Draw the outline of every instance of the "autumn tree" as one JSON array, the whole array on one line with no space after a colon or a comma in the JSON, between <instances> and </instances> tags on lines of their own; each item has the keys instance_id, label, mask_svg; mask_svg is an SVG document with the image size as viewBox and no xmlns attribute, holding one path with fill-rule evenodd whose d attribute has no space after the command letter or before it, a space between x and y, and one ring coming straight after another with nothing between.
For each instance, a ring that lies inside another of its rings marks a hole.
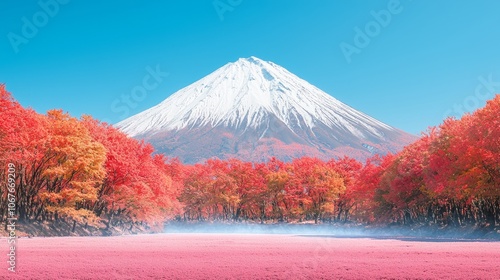
<instances>
[{"instance_id":1,"label":"autumn tree","mask_svg":"<svg viewBox=\"0 0 500 280\"><path fill-rule=\"evenodd\" d=\"M261 174L259 174L259 168L250 162L243 162L237 159L231 159L228 161L229 167L229 175L232 179L235 185L235 192L233 196L233 201L231 201L233 205L233 220L238 221L243 216L249 218L253 218L260 211L259 202L265 199L265 181Z\"/></svg>"},{"instance_id":2,"label":"autumn tree","mask_svg":"<svg viewBox=\"0 0 500 280\"><path fill-rule=\"evenodd\" d=\"M74 221L73 227L76 223L84 223L89 222L94 224L98 221L91 208L97 197L98 191L95 185L101 182L105 175L104 163L106 156L106 151L103 145L94 140L86 128L82 123L59 110L48 111L47 129L49 137L46 143L43 160L48 163L41 175L44 179L44 186L39 193L40 198L47 212L54 214L56 218L60 216L67 217Z\"/></svg>"},{"instance_id":3,"label":"autumn tree","mask_svg":"<svg viewBox=\"0 0 500 280\"><path fill-rule=\"evenodd\" d=\"M304 157L293 161L293 168L295 191L297 200L300 201L305 213L311 215L316 223L326 215L330 215L334 213L335 209L335 205L340 195L344 194L346 189L343 178L335 169L324 162L316 158Z\"/></svg>"},{"instance_id":4,"label":"autumn tree","mask_svg":"<svg viewBox=\"0 0 500 280\"><path fill-rule=\"evenodd\" d=\"M7 204L7 189L4 185L7 181L5 173L7 164L12 163L16 165L16 189L18 217L21 222L35 216L35 210L39 207L38 194L39 190L43 187L43 181L42 172L47 164L43 159L47 138L47 119L30 109L25 109L13 99L9 92L7 92L4 85L0 85L0 164L2 164L2 168L0 168L0 220L6 216Z\"/></svg>"},{"instance_id":5,"label":"autumn tree","mask_svg":"<svg viewBox=\"0 0 500 280\"><path fill-rule=\"evenodd\" d=\"M359 181L359 178L363 165L355 159L346 156L337 160L333 159L326 163L330 167L342 177L345 187L345 192L341 193L335 202L334 209L335 213L334 219L338 221L346 221L349 219L352 209L362 205L357 205L365 195L365 190L362 189L363 183Z\"/></svg>"},{"instance_id":6,"label":"autumn tree","mask_svg":"<svg viewBox=\"0 0 500 280\"><path fill-rule=\"evenodd\" d=\"M83 122L95 140L103 144L107 151L104 165L106 173L104 179L96 184L98 192L97 199L92 208L96 215L104 218L107 226L123 224L128 224L132 227L137 222L148 222L150 226L159 225L169 217L179 207L175 202L179 194L173 187L172 178L168 172L172 172L167 163L168 159L161 155L153 155L153 148L148 144L143 143L129 137L115 128L105 123L101 123L89 117L84 117Z\"/></svg>"},{"instance_id":7,"label":"autumn tree","mask_svg":"<svg viewBox=\"0 0 500 280\"><path fill-rule=\"evenodd\" d=\"M267 193L269 200L270 208L269 215L272 219L276 219L279 221L285 221L287 216L293 207L290 203L296 204L293 198L290 202L291 193L292 189L290 185L292 170L291 165L282 162L275 158L272 158L267 164L266 181L267 189Z\"/></svg>"}]
</instances>

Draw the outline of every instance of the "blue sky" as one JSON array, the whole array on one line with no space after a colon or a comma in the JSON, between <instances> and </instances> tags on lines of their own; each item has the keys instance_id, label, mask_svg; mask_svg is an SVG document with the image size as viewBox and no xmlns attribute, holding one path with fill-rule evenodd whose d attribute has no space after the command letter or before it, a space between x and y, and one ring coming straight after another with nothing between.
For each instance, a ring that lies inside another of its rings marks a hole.
<instances>
[{"instance_id":1,"label":"blue sky","mask_svg":"<svg viewBox=\"0 0 500 280\"><path fill-rule=\"evenodd\" d=\"M500 2L495 0L473 1L418 1L404 0L358 1L354 0L322 1L265 0L135 1L58 0L22 1L7 0L0 2L0 80L21 104L42 113L53 108L61 108L75 116L86 114L114 123L159 103L171 94L210 73L228 62L252 55L275 62L347 104L382 121L417 135L429 126L439 124L446 115L459 115L483 106L500 88ZM161 73L139 100L125 104L121 97L129 95L155 69ZM127 112L115 108L127 106Z\"/></svg>"}]
</instances>

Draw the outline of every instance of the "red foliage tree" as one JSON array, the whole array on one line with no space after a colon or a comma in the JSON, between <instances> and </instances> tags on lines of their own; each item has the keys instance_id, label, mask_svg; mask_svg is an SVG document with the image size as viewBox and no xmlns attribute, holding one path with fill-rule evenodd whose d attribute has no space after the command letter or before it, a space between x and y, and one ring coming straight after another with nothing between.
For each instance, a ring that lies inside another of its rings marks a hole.
<instances>
[{"instance_id":1,"label":"red foliage tree","mask_svg":"<svg viewBox=\"0 0 500 280\"><path fill-rule=\"evenodd\" d=\"M98 199L93 207L96 214L105 217L107 226L117 224L128 223L132 226L136 222L145 221L151 226L160 225L179 206L175 202L179 192L173 188L172 180L167 172L171 171L164 156L160 155L152 156L153 150L151 146L130 138L110 125L96 121L89 117L84 117L83 122L95 140L103 144L107 151L105 165L106 175L103 181L98 184Z\"/></svg>"}]
</instances>

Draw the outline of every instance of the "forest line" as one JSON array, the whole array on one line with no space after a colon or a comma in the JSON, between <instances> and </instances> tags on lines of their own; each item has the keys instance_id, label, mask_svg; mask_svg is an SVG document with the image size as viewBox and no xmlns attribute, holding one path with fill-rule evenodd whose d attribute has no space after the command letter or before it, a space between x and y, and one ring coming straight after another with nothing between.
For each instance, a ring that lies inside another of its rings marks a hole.
<instances>
[{"instance_id":1,"label":"forest line","mask_svg":"<svg viewBox=\"0 0 500 280\"><path fill-rule=\"evenodd\" d=\"M70 224L106 228L117 226L125 228L146 224L153 229L161 229L164 222L171 220L272 223L313 221L317 223L333 223L351 222L383 225L392 223L449 226L477 226L493 228L500 222L500 95L489 101L485 107L458 119L447 118L440 126L431 128L418 140L398 153L381 156L376 155L363 163L348 157L326 161L305 157L286 162L273 158L264 163L245 162L237 159L222 160L212 159L200 164L186 165L165 155L155 154L151 145L128 137L110 125L98 121L89 116L76 119L59 110L53 110L44 115L23 107L0 84L0 222L5 223L8 216L8 166L15 166L16 216L20 222L57 222L62 220Z\"/></svg>"}]
</instances>

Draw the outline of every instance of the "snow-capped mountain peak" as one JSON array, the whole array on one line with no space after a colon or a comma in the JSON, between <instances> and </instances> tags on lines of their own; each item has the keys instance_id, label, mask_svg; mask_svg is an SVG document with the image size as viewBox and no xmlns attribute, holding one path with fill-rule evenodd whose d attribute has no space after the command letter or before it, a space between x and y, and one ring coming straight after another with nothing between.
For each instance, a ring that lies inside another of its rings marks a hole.
<instances>
[{"instance_id":1,"label":"snow-capped mountain peak","mask_svg":"<svg viewBox=\"0 0 500 280\"><path fill-rule=\"evenodd\" d=\"M327 126L342 128L359 137L365 137L365 132L356 127L361 127L373 134L382 137L377 128L393 129L391 127L351 108L291 73L285 69L271 62L267 62L253 56L248 58L241 58L233 63L229 63L189 86L178 91L161 103L116 125L131 136L154 133L163 130L178 130L196 125L207 125L216 126L221 125L239 128L244 125L253 128L259 127L271 113L293 130L297 127L312 129L319 122Z\"/></svg>"},{"instance_id":2,"label":"snow-capped mountain peak","mask_svg":"<svg viewBox=\"0 0 500 280\"><path fill-rule=\"evenodd\" d=\"M265 160L270 156L286 159L306 155L327 158L335 156L349 155L362 160L375 152L383 153L396 151L416 138L381 122L348 106L278 65L252 56L225 65L203 78L176 92L159 104L149 109L120 122L116 126L129 135L149 141L161 152L165 152L170 156L177 156L186 162L196 162L215 156L221 158L238 157L248 160Z\"/></svg>"}]
</instances>

